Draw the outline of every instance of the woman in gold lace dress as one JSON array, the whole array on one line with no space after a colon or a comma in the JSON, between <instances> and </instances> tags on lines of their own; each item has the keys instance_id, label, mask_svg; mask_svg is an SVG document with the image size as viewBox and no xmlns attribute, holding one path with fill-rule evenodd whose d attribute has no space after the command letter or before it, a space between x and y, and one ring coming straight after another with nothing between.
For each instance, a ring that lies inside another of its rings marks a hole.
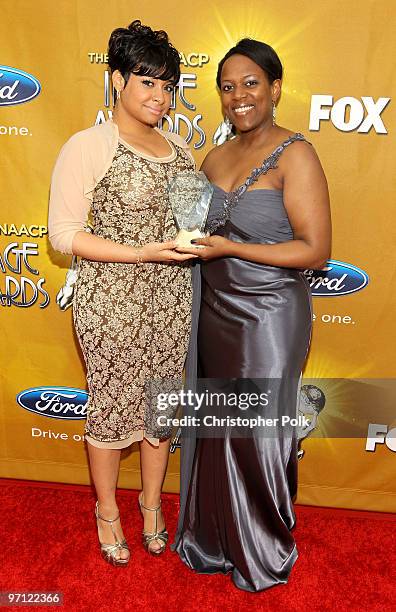
<instances>
[{"instance_id":1,"label":"woman in gold lace dress","mask_svg":"<svg viewBox=\"0 0 396 612\"><path fill-rule=\"evenodd\" d=\"M89 395L86 435L91 470L97 494L96 513L102 556L113 565L125 565L129 560L129 549L122 532L115 496L121 450L136 441L140 442L143 489L139 499L144 521L143 541L148 551L157 554L163 551L168 537L160 505L160 495L167 464L170 429L157 427L154 403L149 392L150 382L181 380L189 342L192 298L190 256L175 252L176 230L166 191L168 180L177 173L194 168L194 163L186 143L176 135L160 131L156 126L160 118L169 110L173 89L179 78L179 56L163 30L155 32L135 21L127 28L119 28L112 33L109 43L109 63L117 98L112 120L75 134L62 148L53 173L49 217L50 240L55 249L81 256L73 310L75 327L86 363ZM93 222L93 235L84 231L89 212Z\"/></svg>"}]
</instances>

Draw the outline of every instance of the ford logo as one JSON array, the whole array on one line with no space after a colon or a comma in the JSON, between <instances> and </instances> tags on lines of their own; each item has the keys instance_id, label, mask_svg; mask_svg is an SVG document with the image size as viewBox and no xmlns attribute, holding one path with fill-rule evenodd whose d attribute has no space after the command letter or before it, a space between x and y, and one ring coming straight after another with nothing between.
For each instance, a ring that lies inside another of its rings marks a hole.
<instances>
[{"instance_id":1,"label":"ford logo","mask_svg":"<svg viewBox=\"0 0 396 612\"><path fill-rule=\"evenodd\" d=\"M39 415L52 418L70 420L81 420L86 418L86 406L88 399L88 393L80 389L65 387L56 387L45 386L27 389L17 395L17 402L22 408Z\"/></svg>"},{"instance_id":2,"label":"ford logo","mask_svg":"<svg viewBox=\"0 0 396 612\"><path fill-rule=\"evenodd\" d=\"M313 296L328 297L333 297L350 294L361 290L366 287L369 281L368 275L361 269L351 264L333 260L328 260L327 265L321 270L306 269L304 273L310 285Z\"/></svg>"},{"instance_id":3,"label":"ford logo","mask_svg":"<svg viewBox=\"0 0 396 612\"><path fill-rule=\"evenodd\" d=\"M41 89L41 85L37 79L24 71L9 67L0 65L0 106L21 104L30 101L40 93Z\"/></svg>"}]
</instances>

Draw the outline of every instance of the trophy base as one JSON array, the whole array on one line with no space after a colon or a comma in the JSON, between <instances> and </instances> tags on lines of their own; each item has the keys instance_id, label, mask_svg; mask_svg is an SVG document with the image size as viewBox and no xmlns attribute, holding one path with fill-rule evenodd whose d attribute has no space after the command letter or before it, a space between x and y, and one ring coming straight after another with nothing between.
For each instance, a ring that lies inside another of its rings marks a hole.
<instances>
[{"instance_id":1,"label":"trophy base","mask_svg":"<svg viewBox=\"0 0 396 612\"><path fill-rule=\"evenodd\" d=\"M181 229L178 233L176 237L177 245L178 247L189 248L193 247L198 249L205 247L202 245L195 245L190 243L192 239L202 238L205 236L197 229L190 231L185 230Z\"/></svg>"}]
</instances>

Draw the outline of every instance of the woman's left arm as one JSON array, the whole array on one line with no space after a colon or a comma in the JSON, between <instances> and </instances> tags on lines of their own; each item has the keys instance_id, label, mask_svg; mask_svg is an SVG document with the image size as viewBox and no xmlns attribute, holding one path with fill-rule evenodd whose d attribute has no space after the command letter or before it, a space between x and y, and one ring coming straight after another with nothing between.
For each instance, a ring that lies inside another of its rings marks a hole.
<instances>
[{"instance_id":1,"label":"woman's left arm","mask_svg":"<svg viewBox=\"0 0 396 612\"><path fill-rule=\"evenodd\" d=\"M325 176L319 160L313 148L307 143L301 142L293 144L283 155L278 167L283 169L284 186L283 191L284 204L293 230L293 240L275 244L250 244L235 242L217 235L195 241L195 244L202 244L206 248L195 251L204 261L220 257L230 256L278 267L321 269L330 255L331 239L331 221L328 190Z\"/></svg>"}]
</instances>

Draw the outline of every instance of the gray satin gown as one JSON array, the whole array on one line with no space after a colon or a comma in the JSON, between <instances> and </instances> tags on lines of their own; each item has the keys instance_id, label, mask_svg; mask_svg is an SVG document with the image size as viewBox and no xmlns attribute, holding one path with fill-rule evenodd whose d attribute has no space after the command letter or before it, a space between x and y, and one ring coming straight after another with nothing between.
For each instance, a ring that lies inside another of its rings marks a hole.
<instances>
[{"instance_id":1,"label":"gray satin gown","mask_svg":"<svg viewBox=\"0 0 396 612\"><path fill-rule=\"evenodd\" d=\"M230 572L235 585L243 590L258 591L286 582L298 554L291 531L295 522L292 500L297 488L297 442L294 429L272 428L270 433L259 429L250 435L232 427L225 427L222 437L202 437L196 427L182 431L181 474L181 510L174 548L189 567L200 573ZM198 359L201 376L211 391L235 391L239 387L253 391L276 388L270 410L271 416L296 415L300 376L310 342L312 317L309 285L301 271L264 265L226 256L201 265L202 291L198 335ZM247 190L260 175L276 167L276 163L285 148L304 136L297 134L287 140L253 172L244 185L231 195L215 187L207 224L212 231L237 242L271 244L292 240L293 232L284 206L282 191L263 189ZM197 361L193 338L187 362L187 378L193 388ZM195 286L199 293L198 265L196 272Z\"/></svg>"}]
</instances>

